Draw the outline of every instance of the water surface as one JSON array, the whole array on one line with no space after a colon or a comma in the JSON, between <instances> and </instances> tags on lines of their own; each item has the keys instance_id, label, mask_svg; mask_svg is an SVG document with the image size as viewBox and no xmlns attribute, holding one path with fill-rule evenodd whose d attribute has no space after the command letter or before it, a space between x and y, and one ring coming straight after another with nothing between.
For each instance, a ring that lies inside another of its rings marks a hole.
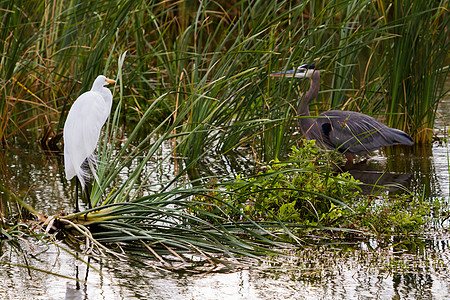
<instances>
[{"instance_id":1,"label":"water surface","mask_svg":"<svg viewBox=\"0 0 450 300\"><path fill-rule=\"evenodd\" d=\"M435 222L426 229L424 235L412 238L410 243L398 243L394 237L390 243L381 245L375 240L343 247L325 246L313 246L302 249L291 249L284 257L268 258L263 263L250 260L236 265L236 270L229 270L223 267L195 270L185 266L171 272L160 269L152 262L145 264L111 258L91 258L88 265L88 257L73 251L60 240L48 245L34 240L20 239L18 249L4 242L1 247L0 290L3 299L441 299L450 298L450 257L448 223ZM45 214L55 214L73 211L73 184L65 181L62 157L59 153L49 154L32 145L28 144L0 151L1 176L8 189L14 191L31 205ZM425 195L427 199L437 199L447 203L449 199L449 158L448 145L437 142L430 146L398 147L380 151L363 163L353 169L355 176L362 176L367 180L377 180L383 175L383 184L401 184L415 193ZM446 132L446 124L450 123L449 109L450 100L446 99L439 108L445 117L437 119L436 125L442 137ZM174 173L174 166L164 165L152 175L152 182L163 182ZM226 171L228 160L224 159L216 165ZM170 147L166 144L161 151L170 151ZM391 192L396 192L396 188L392 187Z\"/></svg>"}]
</instances>

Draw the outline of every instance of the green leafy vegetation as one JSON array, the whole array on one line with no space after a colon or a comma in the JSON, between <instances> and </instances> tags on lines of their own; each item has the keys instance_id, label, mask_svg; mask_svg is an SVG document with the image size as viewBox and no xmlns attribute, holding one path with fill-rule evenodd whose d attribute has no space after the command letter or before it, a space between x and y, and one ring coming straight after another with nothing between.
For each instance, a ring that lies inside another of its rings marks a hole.
<instances>
[{"instance_id":1,"label":"green leafy vegetation","mask_svg":"<svg viewBox=\"0 0 450 300\"><path fill-rule=\"evenodd\" d=\"M322 223L324 215L330 212L335 205L343 206L347 205L341 200L350 193L356 198L358 197L358 184L348 173L332 174L331 157L337 158L337 154L324 152L315 147L315 142L303 140L300 148L292 147L292 152L286 162L272 161L260 172L256 176L246 177L241 176L223 185L227 193L221 193L217 187L215 203L219 209L232 215L233 211L220 203L230 204L240 211L244 211L249 218L256 220L276 221L300 223L308 225L317 225Z\"/></svg>"},{"instance_id":2,"label":"green leafy vegetation","mask_svg":"<svg viewBox=\"0 0 450 300\"><path fill-rule=\"evenodd\" d=\"M297 234L301 237L311 230L324 237L351 239L367 236L375 236L381 240L397 235L402 239L409 239L410 235L422 231L424 225L430 223L443 204L439 201L433 202L406 192L393 195L383 188L376 194L366 195L361 192L360 183L347 172L341 173L331 162L337 160L335 153L316 149L314 141L303 140L300 148L293 147L289 159L283 162L273 161L255 176L246 177L242 176L220 185L216 182L211 183L209 192L205 195L197 196L193 204L198 209L199 207L214 214L222 214L227 218L242 219L242 212L249 219L296 228L302 228ZM335 232L342 232L342 236Z\"/></svg>"}]
</instances>

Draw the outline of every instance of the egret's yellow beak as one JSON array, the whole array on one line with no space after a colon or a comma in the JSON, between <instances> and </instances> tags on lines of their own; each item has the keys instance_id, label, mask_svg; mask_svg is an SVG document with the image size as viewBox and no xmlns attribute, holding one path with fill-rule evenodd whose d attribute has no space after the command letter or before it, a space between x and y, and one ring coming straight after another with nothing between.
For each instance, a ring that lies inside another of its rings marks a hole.
<instances>
[{"instance_id":1,"label":"egret's yellow beak","mask_svg":"<svg viewBox=\"0 0 450 300\"><path fill-rule=\"evenodd\" d=\"M115 83L116 81L112 79L106 78L106 82L109 83Z\"/></svg>"}]
</instances>

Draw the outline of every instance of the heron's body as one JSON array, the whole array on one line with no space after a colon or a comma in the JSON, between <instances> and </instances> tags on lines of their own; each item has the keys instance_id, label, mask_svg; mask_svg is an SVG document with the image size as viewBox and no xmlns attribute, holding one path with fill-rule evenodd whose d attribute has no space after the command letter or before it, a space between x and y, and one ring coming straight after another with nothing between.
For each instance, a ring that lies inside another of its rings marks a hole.
<instances>
[{"instance_id":1,"label":"heron's body","mask_svg":"<svg viewBox=\"0 0 450 300\"><path fill-rule=\"evenodd\" d=\"M64 158L66 178L69 180L76 176L84 190L85 189L87 173L83 165L87 162L94 177L96 177L95 168L95 151L100 135L101 129L110 114L112 103L112 95L111 91L103 86L114 81L100 75L94 82L91 90L84 93L76 99L69 112L64 127L63 137L64 139Z\"/></svg>"},{"instance_id":2,"label":"heron's body","mask_svg":"<svg viewBox=\"0 0 450 300\"><path fill-rule=\"evenodd\" d=\"M354 155L365 155L384 146L388 146L396 144L401 144L412 145L412 140L410 136L400 130L388 127L380 122L369 116L357 112L347 111L338 111L334 110L321 113L317 119L308 119L313 121L308 123L307 119L299 119L300 128L307 139L314 140L323 147L330 149L336 149L342 153Z\"/></svg>"},{"instance_id":3,"label":"heron's body","mask_svg":"<svg viewBox=\"0 0 450 300\"><path fill-rule=\"evenodd\" d=\"M272 76L276 76L287 75L300 78L311 77L311 82L310 89L299 100L297 113L299 117L299 126L306 139L315 140L320 146L330 149L335 149L345 154L350 163L353 163L353 155L365 155L384 146L388 146L396 144L413 145L413 141L411 137L403 131L389 127L378 121L372 117L356 112L335 110L322 113L316 118L310 118L309 103L317 97L320 87L320 71L314 70L314 66L303 65L297 70L272 74Z\"/></svg>"}]
</instances>

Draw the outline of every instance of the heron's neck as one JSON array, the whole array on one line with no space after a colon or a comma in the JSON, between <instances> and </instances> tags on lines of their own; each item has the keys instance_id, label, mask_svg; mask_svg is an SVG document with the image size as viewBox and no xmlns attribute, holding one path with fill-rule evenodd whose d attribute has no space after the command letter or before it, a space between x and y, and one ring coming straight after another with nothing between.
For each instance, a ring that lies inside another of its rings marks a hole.
<instances>
[{"instance_id":1,"label":"heron's neck","mask_svg":"<svg viewBox=\"0 0 450 300\"><path fill-rule=\"evenodd\" d=\"M310 88L299 100L297 112L298 116L310 116L309 105L311 101L317 97L320 87L320 71L316 70L313 74L311 78ZM301 131L307 136L309 132L312 128L314 121L312 118L300 118L299 123Z\"/></svg>"},{"instance_id":2,"label":"heron's neck","mask_svg":"<svg viewBox=\"0 0 450 300\"><path fill-rule=\"evenodd\" d=\"M300 98L298 104L297 114L300 116L310 116L309 107L310 102L317 97L318 93L320 89L320 71L315 71L312 76L309 90L303 95Z\"/></svg>"}]
</instances>

